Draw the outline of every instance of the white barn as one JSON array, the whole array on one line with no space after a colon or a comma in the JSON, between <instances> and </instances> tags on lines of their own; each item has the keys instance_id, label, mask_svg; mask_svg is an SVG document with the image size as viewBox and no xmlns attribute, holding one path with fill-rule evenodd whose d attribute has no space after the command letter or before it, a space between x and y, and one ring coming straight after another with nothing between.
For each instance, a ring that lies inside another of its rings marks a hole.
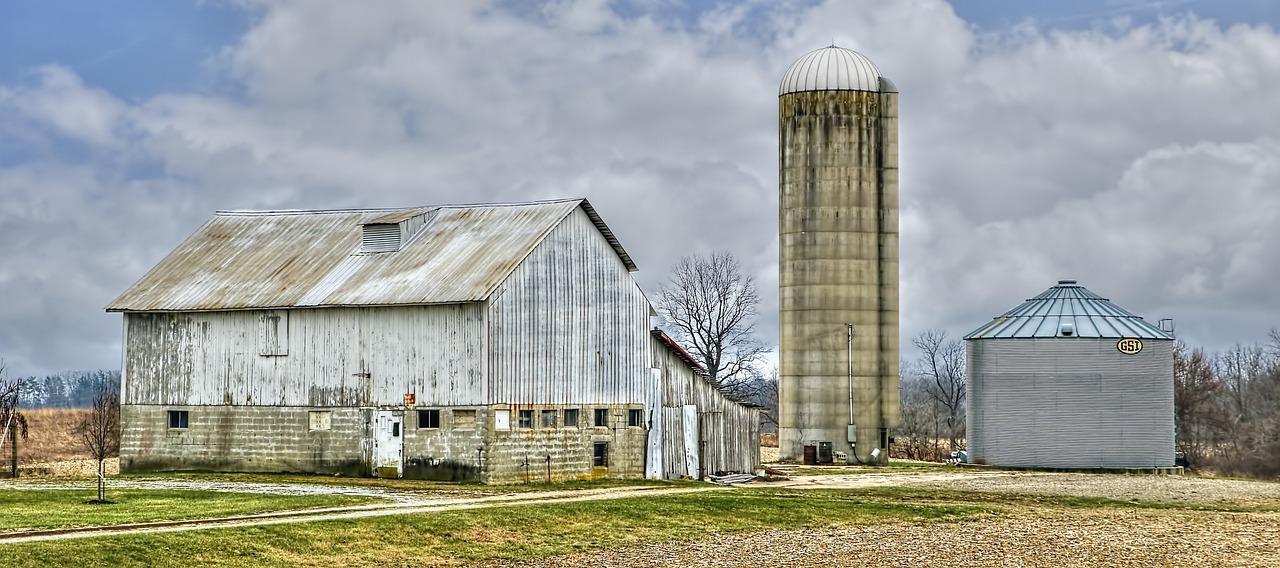
<instances>
[{"instance_id":1,"label":"white barn","mask_svg":"<svg viewBox=\"0 0 1280 568\"><path fill-rule=\"evenodd\" d=\"M631 275L637 267L585 198L528 203L368 210L219 212L106 309L124 314L121 462L124 471L195 469L234 471L289 471L503 481L644 475L652 401L647 402L655 340L648 330L652 308ZM691 372L661 380L691 380Z\"/></svg>"}]
</instances>

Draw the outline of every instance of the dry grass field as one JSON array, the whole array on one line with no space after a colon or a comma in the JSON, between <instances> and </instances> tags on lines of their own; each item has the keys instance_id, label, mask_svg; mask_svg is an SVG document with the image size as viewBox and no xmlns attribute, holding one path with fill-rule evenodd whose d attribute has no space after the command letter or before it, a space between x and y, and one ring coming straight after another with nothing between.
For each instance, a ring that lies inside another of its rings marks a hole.
<instances>
[{"instance_id":1,"label":"dry grass field","mask_svg":"<svg viewBox=\"0 0 1280 568\"><path fill-rule=\"evenodd\" d=\"M23 409L22 414L26 416L29 427L29 438L25 440L19 439L19 466L76 460L88 459L89 455L75 432L75 428L81 418L89 412L84 409ZM11 458L11 451L6 441L4 450L0 454L0 464L8 465Z\"/></svg>"}]
</instances>

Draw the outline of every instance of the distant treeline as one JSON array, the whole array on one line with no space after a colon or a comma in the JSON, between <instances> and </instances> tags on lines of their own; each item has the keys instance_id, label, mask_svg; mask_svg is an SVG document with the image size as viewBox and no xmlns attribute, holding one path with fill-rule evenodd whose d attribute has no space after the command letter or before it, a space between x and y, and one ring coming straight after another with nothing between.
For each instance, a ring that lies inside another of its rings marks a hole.
<instances>
[{"instance_id":1,"label":"distant treeline","mask_svg":"<svg viewBox=\"0 0 1280 568\"><path fill-rule=\"evenodd\" d=\"M72 371L46 376L42 378L33 376L19 379L19 407L24 408L85 408L91 406L94 398L98 393L107 390L119 390L121 375L119 370L98 370L94 371Z\"/></svg>"}]
</instances>

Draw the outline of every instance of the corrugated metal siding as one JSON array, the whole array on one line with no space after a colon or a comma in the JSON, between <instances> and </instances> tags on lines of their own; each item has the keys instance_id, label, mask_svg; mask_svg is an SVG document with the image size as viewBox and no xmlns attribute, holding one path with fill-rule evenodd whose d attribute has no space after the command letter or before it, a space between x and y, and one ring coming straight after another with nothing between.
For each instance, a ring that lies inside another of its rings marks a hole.
<instances>
[{"instance_id":1,"label":"corrugated metal siding","mask_svg":"<svg viewBox=\"0 0 1280 568\"><path fill-rule=\"evenodd\" d=\"M123 404L335 406L401 405L404 393L415 393L421 405L479 405L485 400L485 329L483 304L463 304L369 308L341 308L185 313L126 314L125 368L129 381ZM286 314L287 342L287 356L261 356L264 318Z\"/></svg>"},{"instance_id":2,"label":"corrugated metal siding","mask_svg":"<svg viewBox=\"0 0 1280 568\"><path fill-rule=\"evenodd\" d=\"M643 402L647 363L649 303L632 278L628 269L586 213L579 208L553 230L495 291L489 303L490 371L490 402L530 404L603 403Z\"/></svg>"},{"instance_id":3,"label":"corrugated metal siding","mask_svg":"<svg viewBox=\"0 0 1280 568\"><path fill-rule=\"evenodd\" d=\"M1050 338L1060 336L1061 323L1071 323L1076 337L1110 338L1173 339L1171 335L1121 307L1077 284L1072 280L1066 280L1034 297L967 335L964 339L1019 338Z\"/></svg>"},{"instance_id":4,"label":"corrugated metal siding","mask_svg":"<svg viewBox=\"0 0 1280 568\"><path fill-rule=\"evenodd\" d=\"M699 418L699 439L702 465L706 473L713 474L719 471L734 472L752 472L759 463L759 409L743 405L731 400L701 375L695 373L679 354L666 346L660 337L654 336L651 348L653 367L659 370L662 378L663 454L664 477L677 478L686 475L684 456L684 428L680 416L684 405L696 405Z\"/></svg>"},{"instance_id":5,"label":"corrugated metal siding","mask_svg":"<svg viewBox=\"0 0 1280 568\"><path fill-rule=\"evenodd\" d=\"M1062 338L1058 339L989 339L968 341L968 449L971 459L995 465L1022 467L1089 468L1164 467L1173 465L1174 444L1172 340L1144 340L1144 350L1133 356L1119 352L1113 339Z\"/></svg>"},{"instance_id":6,"label":"corrugated metal siding","mask_svg":"<svg viewBox=\"0 0 1280 568\"><path fill-rule=\"evenodd\" d=\"M430 223L413 219L433 212L429 209L286 212L220 212L106 308L110 311L202 311L309 306L357 306L470 302L485 300L542 238L573 211L586 211L597 231L609 231L584 199L572 199L537 203L439 207ZM401 222L403 230L423 226L414 237L403 239L399 252L361 254L362 225L373 222ZM636 269L615 238L610 253L630 270Z\"/></svg>"}]
</instances>

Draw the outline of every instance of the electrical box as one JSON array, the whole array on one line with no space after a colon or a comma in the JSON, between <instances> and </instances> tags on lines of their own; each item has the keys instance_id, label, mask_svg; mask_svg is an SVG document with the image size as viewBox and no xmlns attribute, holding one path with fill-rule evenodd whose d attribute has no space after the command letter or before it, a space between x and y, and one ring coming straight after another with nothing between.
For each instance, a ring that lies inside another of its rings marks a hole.
<instances>
[{"instance_id":1,"label":"electrical box","mask_svg":"<svg viewBox=\"0 0 1280 568\"><path fill-rule=\"evenodd\" d=\"M821 464L830 464L833 460L833 453L832 442L823 441L818 443L818 449L817 462Z\"/></svg>"},{"instance_id":2,"label":"electrical box","mask_svg":"<svg viewBox=\"0 0 1280 568\"><path fill-rule=\"evenodd\" d=\"M848 427L847 439L851 444L856 443L857 439L856 432L856 426L851 423Z\"/></svg>"}]
</instances>

